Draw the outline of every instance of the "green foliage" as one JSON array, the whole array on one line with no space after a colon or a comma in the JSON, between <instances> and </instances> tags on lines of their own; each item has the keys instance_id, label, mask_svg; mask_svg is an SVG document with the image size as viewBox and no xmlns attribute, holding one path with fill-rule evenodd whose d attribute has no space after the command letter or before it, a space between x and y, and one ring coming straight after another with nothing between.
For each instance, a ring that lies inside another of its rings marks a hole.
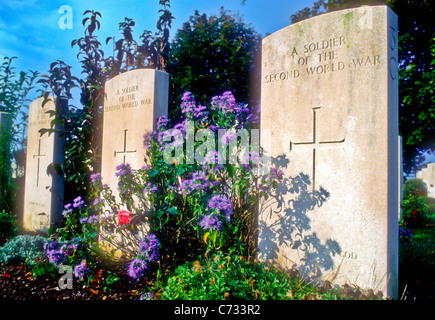
<instances>
[{"instance_id":1,"label":"green foliage","mask_svg":"<svg viewBox=\"0 0 435 320\"><path fill-rule=\"evenodd\" d=\"M429 207L426 202L427 200L427 188L425 183L420 179L410 179L405 182L403 193L402 208L402 215L403 223L409 228L422 227L427 223L428 219L427 215Z\"/></svg>"},{"instance_id":2,"label":"green foliage","mask_svg":"<svg viewBox=\"0 0 435 320\"><path fill-rule=\"evenodd\" d=\"M58 268L52 263L48 262L45 258L41 257L42 258L36 257L38 258L34 259L35 263L31 266L32 277L35 278L57 278L59 277Z\"/></svg>"},{"instance_id":3,"label":"green foliage","mask_svg":"<svg viewBox=\"0 0 435 320\"><path fill-rule=\"evenodd\" d=\"M29 91L33 89L33 83L39 72L30 71L30 75L23 71L18 75L14 72L15 67L12 66L13 61L16 57L9 58L5 57L3 62L0 66L0 111L8 114L7 120L0 125L0 210L5 209L9 211L13 210L12 206L15 186L11 182L11 164L14 153L24 149L26 145L26 139L24 135L27 124L27 117L28 101L26 97Z\"/></svg>"},{"instance_id":4,"label":"green foliage","mask_svg":"<svg viewBox=\"0 0 435 320\"><path fill-rule=\"evenodd\" d=\"M426 197L428 193L427 186L425 182L421 179L416 178L414 179L408 179L405 183L403 189L403 193L405 197L406 197L413 194L417 192L418 193L422 196Z\"/></svg>"},{"instance_id":5,"label":"green foliage","mask_svg":"<svg viewBox=\"0 0 435 320\"><path fill-rule=\"evenodd\" d=\"M265 264L249 262L244 257L233 252L226 254L218 252L209 259L201 255L196 262L188 262L178 267L172 275L168 277L167 282L163 289L162 299L199 300L213 300L236 299L250 300L253 299L270 299L279 300L295 298L293 299L299 299L313 292L312 286L302 283L297 280L292 278L287 274Z\"/></svg>"},{"instance_id":6,"label":"green foliage","mask_svg":"<svg viewBox=\"0 0 435 320\"><path fill-rule=\"evenodd\" d=\"M8 212L3 210L4 211L0 211L0 246L4 244L5 242L16 234L17 227L16 226L16 221L14 215Z\"/></svg>"},{"instance_id":7,"label":"green foliage","mask_svg":"<svg viewBox=\"0 0 435 320\"><path fill-rule=\"evenodd\" d=\"M260 72L260 67L256 60L261 48L261 38L251 26L245 24L241 17L221 8L220 14L208 16L196 11L176 34L171 46L171 53L167 70L171 76L170 95L170 112L174 117L178 117L180 110L176 108L181 105L181 98L184 92L188 91L193 93L199 102L205 103L209 97L219 95L228 90L232 90L237 101L243 103L257 104L259 99L254 92L259 92L260 88L259 76Z\"/></svg>"},{"instance_id":8,"label":"green foliage","mask_svg":"<svg viewBox=\"0 0 435 320\"><path fill-rule=\"evenodd\" d=\"M399 292L403 292L404 298L411 300L415 297L419 299L430 299L434 296L435 273L433 272L435 267L435 228L424 228L422 229L411 229L412 235L412 240L401 244L399 248ZM407 289L405 292L405 285Z\"/></svg>"},{"instance_id":9,"label":"green foliage","mask_svg":"<svg viewBox=\"0 0 435 320\"><path fill-rule=\"evenodd\" d=\"M14 260L23 261L30 265L36 264L37 260L41 258L43 252L43 248L46 238L41 236L19 235L10 240L1 247L0 248L0 263L5 264Z\"/></svg>"}]
</instances>

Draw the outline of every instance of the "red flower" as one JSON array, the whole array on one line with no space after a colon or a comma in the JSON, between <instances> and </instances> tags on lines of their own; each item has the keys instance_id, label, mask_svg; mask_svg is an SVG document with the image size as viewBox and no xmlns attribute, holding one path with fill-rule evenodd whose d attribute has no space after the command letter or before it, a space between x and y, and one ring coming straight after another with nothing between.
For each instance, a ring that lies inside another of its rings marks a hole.
<instances>
[{"instance_id":1,"label":"red flower","mask_svg":"<svg viewBox=\"0 0 435 320\"><path fill-rule=\"evenodd\" d=\"M124 225L130 222L131 218L131 215L134 213L127 211L123 210L118 213L118 220L120 225Z\"/></svg>"}]
</instances>

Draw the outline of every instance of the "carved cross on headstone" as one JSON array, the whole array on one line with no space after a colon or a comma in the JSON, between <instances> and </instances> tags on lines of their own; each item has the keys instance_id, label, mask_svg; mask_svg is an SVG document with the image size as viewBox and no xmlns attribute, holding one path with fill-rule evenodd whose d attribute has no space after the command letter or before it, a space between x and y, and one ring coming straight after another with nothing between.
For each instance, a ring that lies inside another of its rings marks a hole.
<instances>
[{"instance_id":1,"label":"carved cross on headstone","mask_svg":"<svg viewBox=\"0 0 435 320\"><path fill-rule=\"evenodd\" d=\"M114 151L114 155L115 157L119 154L123 154L123 163L125 164L126 159L126 155L129 153L134 153L138 150L127 150L127 133L128 129L125 129L124 132L124 144L123 151Z\"/></svg>"},{"instance_id":2,"label":"carved cross on headstone","mask_svg":"<svg viewBox=\"0 0 435 320\"><path fill-rule=\"evenodd\" d=\"M33 155L33 159L37 158L37 173L36 182L36 186L39 186L39 180L40 162L40 158L45 156L45 154L41 154L41 150L40 149L41 145L41 141L39 138L38 143L38 153L35 155Z\"/></svg>"},{"instance_id":3,"label":"carved cross on headstone","mask_svg":"<svg viewBox=\"0 0 435 320\"><path fill-rule=\"evenodd\" d=\"M316 110L320 109L322 107L314 107L312 108L313 112L313 140L308 142L294 142L290 141L290 151L292 151L295 146L300 145L305 145L312 146L313 150L312 171L312 192L314 196L316 178L316 149L321 146L319 145L328 144L333 144L342 143L345 141L345 137L341 140L333 141L318 141L317 133Z\"/></svg>"}]
</instances>

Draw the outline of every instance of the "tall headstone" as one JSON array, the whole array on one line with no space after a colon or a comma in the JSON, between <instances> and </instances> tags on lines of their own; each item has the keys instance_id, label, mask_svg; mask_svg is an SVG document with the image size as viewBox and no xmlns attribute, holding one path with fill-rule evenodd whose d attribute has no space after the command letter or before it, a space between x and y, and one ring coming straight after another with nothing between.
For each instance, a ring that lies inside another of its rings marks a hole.
<instances>
[{"instance_id":1,"label":"tall headstone","mask_svg":"<svg viewBox=\"0 0 435 320\"><path fill-rule=\"evenodd\" d=\"M51 122L56 116L55 112L56 108L53 98L49 97L49 101L43 105L44 98L41 97L31 103L29 107L27 147L25 178L24 211L23 214L23 226L25 230L46 232L48 228L61 220L62 216L64 197L64 181L63 177L50 168L57 164L60 165L64 162L64 140L61 135L62 128L58 122L52 129Z\"/></svg>"},{"instance_id":2,"label":"tall headstone","mask_svg":"<svg viewBox=\"0 0 435 320\"><path fill-rule=\"evenodd\" d=\"M339 285L346 283L382 291L385 295L397 296L398 264L398 41L397 16L386 6L363 7L338 11L314 17L282 29L263 39L262 67L261 124L263 141L265 129L270 129L272 142L271 150L265 150L279 163L283 164L286 176L291 177L291 185L279 189L283 197L272 207L259 213L259 255L261 259L273 260L286 268L297 267L300 273L315 280L328 280ZM288 162L282 160L284 155Z\"/></svg>"},{"instance_id":3,"label":"tall headstone","mask_svg":"<svg viewBox=\"0 0 435 320\"><path fill-rule=\"evenodd\" d=\"M424 168L416 173L416 178L422 179L426 184L428 193L427 196L433 198L435 198L435 163L430 163Z\"/></svg>"},{"instance_id":4,"label":"tall headstone","mask_svg":"<svg viewBox=\"0 0 435 320\"><path fill-rule=\"evenodd\" d=\"M101 175L104 183L108 185L116 195L119 178L115 176L117 166L122 163L129 163L133 169L141 168L144 164L145 151L143 143L143 137L145 133L154 130L158 117L168 115L168 103L169 75L165 72L149 69L138 69L121 74L108 81L105 86L106 95L104 105L102 160Z\"/></svg>"}]
</instances>

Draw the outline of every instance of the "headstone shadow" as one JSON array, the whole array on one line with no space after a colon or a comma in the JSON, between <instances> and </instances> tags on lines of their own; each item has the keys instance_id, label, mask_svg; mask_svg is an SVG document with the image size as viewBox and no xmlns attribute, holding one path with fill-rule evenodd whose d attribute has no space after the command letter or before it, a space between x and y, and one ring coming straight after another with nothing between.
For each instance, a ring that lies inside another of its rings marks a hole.
<instances>
[{"instance_id":1,"label":"headstone shadow","mask_svg":"<svg viewBox=\"0 0 435 320\"><path fill-rule=\"evenodd\" d=\"M293 267L298 270L300 277L312 280L320 279L324 272L333 270L334 266L333 257L341 253L340 245L333 239L321 240L316 233L311 231L311 223L310 214L316 214L313 210L317 207L321 207L330 197L328 191L321 187L313 191L312 182L308 174L302 172L293 177L286 177L278 184L278 188L269 194L269 198L261 204L259 214L264 216L259 221L259 258L265 261L274 262L283 258L290 259L279 254L280 247L286 247L292 250L297 250L300 262L293 262ZM289 162L285 155L272 158L272 165L280 169L287 167ZM288 193L292 195L289 201Z\"/></svg>"}]
</instances>

